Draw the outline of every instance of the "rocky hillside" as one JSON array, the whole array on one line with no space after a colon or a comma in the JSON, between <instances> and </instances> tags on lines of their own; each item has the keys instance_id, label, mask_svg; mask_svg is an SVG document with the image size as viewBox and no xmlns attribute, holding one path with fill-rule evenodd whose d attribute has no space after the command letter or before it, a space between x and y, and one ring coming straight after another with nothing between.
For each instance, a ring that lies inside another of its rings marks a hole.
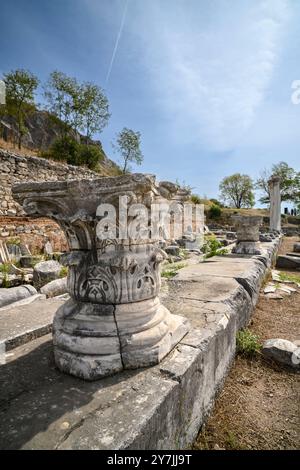
<instances>
[{"instance_id":1,"label":"rocky hillside","mask_svg":"<svg viewBox=\"0 0 300 470\"><path fill-rule=\"evenodd\" d=\"M23 138L23 144L22 155L26 154L26 149L28 149L30 154L36 153L37 154L42 150L47 150L54 141L60 134L60 127L55 122L49 113L45 111L36 110L29 115L30 116L26 119L25 124L28 130L27 134ZM0 148L9 149L10 145L17 140L17 128L15 119L10 116L0 116ZM102 174L107 175L115 175L119 173L119 167L111 160L107 157L103 149L100 141L90 142L100 146L103 156L103 162L101 162L101 166L103 166L103 170ZM78 137L83 140L83 136ZM13 152L18 153L16 149Z\"/></svg>"}]
</instances>

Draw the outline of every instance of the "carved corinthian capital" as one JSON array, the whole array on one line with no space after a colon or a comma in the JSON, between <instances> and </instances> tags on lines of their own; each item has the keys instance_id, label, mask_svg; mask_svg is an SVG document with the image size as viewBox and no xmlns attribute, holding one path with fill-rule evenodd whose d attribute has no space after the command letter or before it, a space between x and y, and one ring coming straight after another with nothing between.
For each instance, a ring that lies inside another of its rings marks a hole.
<instances>
[{"instance_id":1,"label":"carved corinthian capital","mask_svg":"<svg viewBox=\"0 0 300 470\"><path fill-rule=\"evenodd\" d=\"M158 300L160 285L160 264L166 255L159 247L149 224L150 207L152 203L168 196L173 200L175 191L172 185L166 191L166 184L160 187L152 175L135 174L89 180L76 180L40 183L24 183L13 186L13 196L29 215L53 218L66 234L70 250L62 259L68 267L68 288L71 299L59 309L55 317L53 328L54 351L57 365L61 370L89 380L94 380L126 368L134 368L154 364L160 361L188 331L187 322L184 318L172 315Z\"/></svg>"},{"instance_id":2,"label":"carved corinthian capital","mask_svg":"<svg viewBox=\"0 0 300 470\"><path fill-rule=\"evenodd\" d=\"M237 232L237 241L236 245L231 252L239 254L257 255L261 254L261 247L259 241L259 228L262 223L263 219L261 216L255 216L251 215L247 216L237 215L239 216L233 216L232 218L235 223Z\"/></svg>"}]
</instances>

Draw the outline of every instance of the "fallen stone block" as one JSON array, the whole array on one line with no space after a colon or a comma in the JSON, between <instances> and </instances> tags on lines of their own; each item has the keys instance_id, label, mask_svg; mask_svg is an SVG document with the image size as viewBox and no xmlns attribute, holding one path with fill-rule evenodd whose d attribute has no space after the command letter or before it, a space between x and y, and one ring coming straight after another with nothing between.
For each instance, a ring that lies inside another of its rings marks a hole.
<instances>
[{"instance_id":1,"label":"fallen stone block","mask_svg":"<svg viewBox=\"0 0 300 470\"><path fill-rule=\"evenodd\" d=\"M20 286L11 288L0 288L0 308L23 299L31 296L37 294L36 290L33 286L29 285L24 285Z\"/></svg>"},{"instance_id":2,"label":"fallen stone block","mask_svg":"<svg viewBox=\"0 0 300 470\"><path fill-rule=\"evenodd\" d=\"M276 286L274 285L269 284L264 288L264 292L265 294L272 293L276 292Z\"/></svg>"},{"instance_id":3,"label":"fallen stone block","mask_svg":"<svg viewBox=\"0 0 300 470\"><path fill-rule=\"evenodd\" d=\"M259 237L259 241L262 242L273 242L271 241L275 238L270 234L260 234Z\"/></svg>"},{"instance_id":4,"label":"fallen stone block","mask_svg":"<svg viewBox=\"0 0 300 470\"><path fill-rule=\"evenodd\" d=\"M286 255L289 256L300 258L300 253L292 252L287 252Z\"/></svg>"},{"instance_id":5,"label":"fallen stone block","mask_svg":"<svg viewBox=\"0 0 300 470\"><path fill-rule=\"evenodd\" d=\"M176 256L179 256L180 250L179 246L175 245L171 245L167 247L163 250L169 255Z\"/></svg>"},{"instance_id":6,"label":"fallen stone block","mask_svg":"<svg viewBox=\"0 0 300 470\"><path fill-rule=\"evenodd\" d=\"M52 260L48 261L43 261L35 265L33 273L33 282L37 289L39 289L51 281L59 278L61 272L62 266L59 262Z\"/></svg>"},{"instance_id":7,"label":"fallen stone block","mask_svg":"<svg viewBox=\"0 0 300 470\"><path fill-rule=\"evenodd\" d=\"M67 277L63 277L65 278L56 279L44 285L40 290L42 294L46 295L47 298L49 298L61 295L67 293Z\"/></svg>"},{"instance_id":8,"label":"fallen stone block","mask_svg":"<svg viewBox=\"0 0 300 470\"><path fill-rule=\"evenodd\" d=\"M276 266L277 267L279 268L292 269L300 270L300 258L295 256L279 255L277 259Z\"/></svg>"},{"instance_id":9,"label":"fallen stone block","mask_svg":"<svg viewBox=\"0 0 300 470\"><path fill-rule=\"evenodd\" d=\"M282 365L298 369L300 369L300 348L296 345L288 340L280 339L270 339L265 341L263 345L262 352L265 357L269 358Z\"/></svg>"},{"instance_id":10,"label":"fallen stone block","mask_svg":"<svg viewBox=\"0 0 300 470\"><path fill-rule=\"evenodd\" d=\"M274 293L268 293L264 296L267 297L269 299L278 300L282 300L283 298L284 297L277 292Z\"/></svg>"},{"instance_id":11,"label":"fallen stone block","mask_svg":"<svg viewBox=\"0 0 300 470\"><path fill-rule=\"evenodd\" d=\"M35 264L39 262L41 258L39 257L41 256L35 256L30 254L26 254L21 256L19 261L22 268L33 268Z\"/></svg>"},{"instance_id":12,"label":"fallen stone block","mask_svg":"<svg viewBox=\"0 0 300 470\"><path fill-rule=\"evenodd\" d=\"M300 253L300 243L295 243L293 246L293 252L298 253Z\"/></svg>"}]
</instances>

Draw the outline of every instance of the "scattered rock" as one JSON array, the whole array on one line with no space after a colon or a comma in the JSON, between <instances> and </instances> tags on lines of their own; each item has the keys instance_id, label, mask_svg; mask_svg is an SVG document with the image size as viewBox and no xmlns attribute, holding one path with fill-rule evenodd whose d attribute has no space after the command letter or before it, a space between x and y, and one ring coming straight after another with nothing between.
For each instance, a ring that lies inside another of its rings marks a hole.
<instances>
[{"instance_id":1,"label":"scattered rock","mask_svg":"<svg viewBox=\"0 0 300 470\"><path fill-rule=\"evenodd\" d=\"M293 252L298 253L300 253L300 243L295 243L293 246Z\"/></svg>"},{"instance_id":2,"label":"scattered rock","mask_svg":"<svg viewBox=\"0 0 300 470\"><path fill-rule=\"evenodd\" d=\"M36 264L34 268L33 275L33 282L35 286L39 289L43 286L52 281L59 278L62 266L59 262L52 260L48 261L43 261Z\"/></svg>"},{"instance_id":3,"label":"scattered rock","mask_svg":"<svg viewBox=\"0 0 300 470\"><path fill-rule=\"evenodd\" d=\"M163 250L169 255L176 256L179 256L180 252L180 248L176 245L171 245L167 247Z\"/></svg>"},{"instance_id":4,"label":"scattered rock","mask_svg":"<svg viewBox=\"0 0 300 470\"><path fill-rule=\"evenodd\" d=\"M264 293L266 294L270 293L274 293L276 290L276 286L273 284L268 284L264 289Z\"/></svg>"},{"instance_id":5,"label":"scattered rock","mask_svg":"<svg viewBox=\"0 0 300 470\"><path fill-rule=\"evenodd\" d=\"M25 285L21 286L8 288L0 288L0 308L15 302L37 294L36 290L33 286L29 285Z\"/></svg>"},{"instance_id":6,"label":"scattered rock","mask_svg":"<svg viewBox=\"0 0 300 470\"><path fill-rule=\"evenodd\" d=\"M25 256L21 256L19 261L22 268L33 268L40 260L41 259L40 256L28 255L23 255Z\"/></svg>"},{"instance_id":7,"label":"scattered rock","mask_svg":"<svg viewBox=\"0 0 300 470\"><path fill-rule=\"evenodd\" d=\"M65 278L56 279L44 285L40 290L42 294L46 295L47 298L49 298L61 295L67 293L67 277L63 277Z\"/></svg>"},{"instance_id":8,"label":"scattered rock","mask_svg":"<svg viewBox=\"0 0 300 470\"><path fill-rule=\"evenodd\" d=\"M262 242L272 242L272 241L274 237L271 236L271 234L260 234L259 237L259 241Z\"/></svg>"},{"instance_id":9,"label":"scattered rock","mask_svg":"<svg viewBox=\"0 0 300 470\"><path fill-rule=\"evenodd\" d=\"M295 269L300 270L300 258L299 258L295 256L279 255L277 259L276 266L276 267L288 269Z\"/></svg>"},{"instance_id":10,"label":"scattered rock","mask_svg":"<svg viewBox=\"0 0 300 470\"><path fill-rule=\"evenodd\" d=\"M296 291L298 290L294 288L289 286L280 286L279 289L284 291L288 293L298 292Z\"/></svg>"},{"instance_id":11,"label":"scattered rock","mask_svg":"<svg viewBox=\"0 0 300 470\"><path fill-rule=\"evenodd\" d=\"M298 369L300 369L300 348L295 344L287 340L281 339L270 339L265 341L263 345L262 352L265 357L269 358L282 365Z\"/></svg>"},{"instance_id":12,"label":"scattered rock","mask_svg":"<svg viewBox=\"0 0 300 470\"><path fill-rule=\"evenodd\" d=\"M236 236L236 232L226 232L226 238L229 240L236 240L237 234Z\"/></svg>"},{"instance_id":13,"label":"scattered rock","mask_svg":"<svg viewBox=\"0 0 300 470\"><path fill-rule=\"evenodd\" d=\"M266 294L266 297L270 299L277 300L282 300L283 298L283 296L276 292L277 293L270 293Z\"/></svg>"}]
</instances>

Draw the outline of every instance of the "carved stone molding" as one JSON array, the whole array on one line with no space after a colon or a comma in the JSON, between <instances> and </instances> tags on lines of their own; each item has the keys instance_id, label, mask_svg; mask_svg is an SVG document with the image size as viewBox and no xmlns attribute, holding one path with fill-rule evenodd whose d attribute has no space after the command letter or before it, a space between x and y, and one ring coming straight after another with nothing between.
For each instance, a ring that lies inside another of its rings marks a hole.
<instances>
[{"instance_id":1,"label":"carved stone molding","mask_svg":"<svg viewBox=\"0 0 300 470\"><path fill-rule=\"evenodd\" d=\"M63 371L88 380L94 380L127 368L138 368L158 363L189 330L186 318L172 315L161 305L158 296L160 288L160 264L166 255L158 246L159 235L155 239L149 229L147 215L140 217L155 201L184 199L186 194L177 194L179 188L171 183L156 184L155 177L150 175L135 174L91 180L79 180L39 183L24 183L13 186L13 195L28 214L52 218L61 226L66 235L70 249L63 257L63 263L68 266L68 290L71 298L56 313L53 326L54 353L57 366ZM133 223L140 229L136 238L134 230L126 232L126 237L120 238L125 223L120 208L120 196L127 206L144 204L137 212L129 213L125 224ZM112 223L107 219L106 208L103 204L112 204L116 217ZM103 238L104 231L108 236Z\"/></svg>"},{"instance_id":2,"label":"carved stone molding","mask_svg":"<svg viewBox=\"0 0 300 470\"><path fill-rule=\"evenodd\" d=\"M261 254L261 247L259 241L259 228L262 223L263 219L261 216L245 216L240 215L234 216L232 218L236 226L237 234L237 241L236 245L231 252L238 254L257 255Z\"/></svg>"}]
</instances>

